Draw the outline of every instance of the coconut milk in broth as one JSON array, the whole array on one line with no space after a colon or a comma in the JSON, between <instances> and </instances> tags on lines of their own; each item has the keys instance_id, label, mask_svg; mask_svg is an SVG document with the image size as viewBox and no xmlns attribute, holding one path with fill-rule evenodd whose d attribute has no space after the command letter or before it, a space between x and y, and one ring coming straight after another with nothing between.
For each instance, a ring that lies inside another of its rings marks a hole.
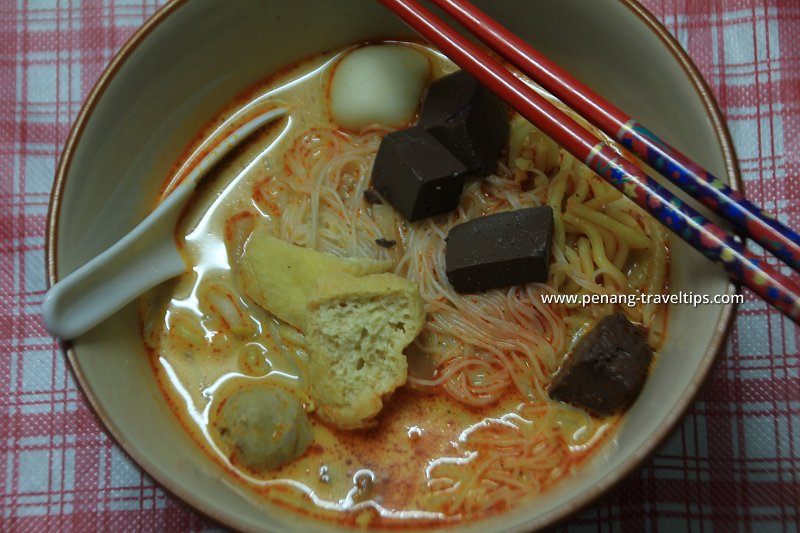
<instances>
[{"instance_id":1,"label":"coconut milk in broth","mask_svg":"<svg viewBox=\"0 0 800 533\"><path fill-rule=\"evenodd\" d=\"M328 113L328 89L331 72L344 51L320 55L274 76L232 105L198 138L197 143L242 106L269 103L289 109L287 117L268 126L225 159L202 182L176 231L188 264L193 265L192 271L155 289L142 300L144 335L156 377L174 413L205 452L238 480L268 500L310 514L347 523L403 526L459 520L464 516L441 511L453 494L441 488L433 471L442 472L473 460L476 452L464 448L464 439L487 421L502 424L514 418L527 398L515 392L506 393L498 402L483 408L467 406L443 394L421 392L402 387L387 401L375 427L350 432L329 427L310 415L312 443L301 457L273 471L256 473L234 466L212 437L210 420L217 405L229 391L244 382L269 383L295 394L306 408L313 408L306 375L307 347L303 335L246 298L235 280L236 262L247 236L256 224L266 224L280 238L280 214L286 197L282 193L281 177L293 174L285 156L318 130L337 130ZM603 443L617 419L612 418L594 428L557 468L551 482L560 479ZM425 51L434 79L455 69L440 53L418 45L404 44ZM388 251L375 247L374 258L389 258ZM353 175L354 184L364 176ZM415 373L412 357L410 373Z\"/></svg>"}]
</instances>

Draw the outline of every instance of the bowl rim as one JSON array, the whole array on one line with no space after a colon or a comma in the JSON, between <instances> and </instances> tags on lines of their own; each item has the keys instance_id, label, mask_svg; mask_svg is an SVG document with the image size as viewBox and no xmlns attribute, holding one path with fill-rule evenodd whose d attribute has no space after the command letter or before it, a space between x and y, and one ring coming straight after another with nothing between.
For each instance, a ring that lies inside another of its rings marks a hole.
<instances>
[{"instance_id":1,"label":"bowl rim","mask_svg":"<svg viewBox=\"0 0 800 533\"><path fill-rule=\"evenodd\" d=\"M730 303L724 305L710 342L699 367L684 393L660 426L633 454L623 461L621 468L607 475L583 495L526 523L524 527L538 529L562 522L593 503L636 471L658 448L677 427L707 381L711 370L719 360L735 315L736 304ZM145 38L170 16L190 0L168 0L166 4L157 9L128 39L107 65L83 103L67 138L58 163L50 196L46 221L45 262L48 288L57 282L57 247L58 225L67 178L75 152L91 116L116 74L142 43ZM683 70L699 97L720 145L727 174L731 179L730 188L743 192L743 183L731 135L718 103L710 87L688 54L661 22L637 0L611 0L617 2L639 19L661 42ZM103 428L131 459L169 493L202 515L220 524L243 531L255 531L238 518L215 510L190 492L184 490L165 475L130 443L123 436L90 388L71 343L60 341L60 346L68 360L70 369L83 396ZM740 293L739 286L730 281L725 294L732 295Z\"/></svg>"}]
</instances>

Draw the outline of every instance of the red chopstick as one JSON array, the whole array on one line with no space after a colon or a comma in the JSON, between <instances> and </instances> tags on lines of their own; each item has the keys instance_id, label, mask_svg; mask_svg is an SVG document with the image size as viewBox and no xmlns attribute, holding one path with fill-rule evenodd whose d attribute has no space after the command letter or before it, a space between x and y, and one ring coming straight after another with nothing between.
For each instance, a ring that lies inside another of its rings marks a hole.
<instances>
[{"instance_id":1,"label":"red chopstick","mask_svg":"<svg viewBox=\"0 0 800 533\"><path fill-rule=\"evenodd\" d=\"M675 233L709 258L723 265L731 277L747 286L794 321L800 325L800 287L747 251L731 236L673 195L612 149L543 97L538 94L415 0L378 0L436 46L452 60L489 88L526 118L656 218Z\"/></svg>"},{"instance_id":2,"label":"red chopstick","mask_svg":"<svg viewBox=\"0 0 800 533\"><path fill-rule=\"evenodd\" d=\"M611 137L617 140L664 176L715 212L729 220L747 235L794 269L800 273L800 235L751 203L739 193L663 141L639 123L604 99L466 0L431 0L501 56Z\"/></svg>"}]
</instances>

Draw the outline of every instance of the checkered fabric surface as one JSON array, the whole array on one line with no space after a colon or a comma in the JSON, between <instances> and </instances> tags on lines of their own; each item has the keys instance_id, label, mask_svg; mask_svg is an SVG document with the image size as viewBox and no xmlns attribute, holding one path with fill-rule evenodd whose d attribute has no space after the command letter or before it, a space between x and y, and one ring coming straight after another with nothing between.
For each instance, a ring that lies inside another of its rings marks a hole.
<instances>
[{"instance_id":1,"label":"checkered fabric surface","mask_svg":"<svg viewBox=\"0 0 800 533\"><path fill-rule=\"evenodd\" d=\"M47 204L57 159L84 97L126 38L161 4L162 0L0 0L0 531L194 531L220 529L154 484L105 433L78 390L58 346L44 329L37 313L45 290L44 239ZM739 310L723 359L683 423L654 457L604 500L563 526L564 531L798 531L800 495L800 330L745 290L746 302ZM800 227L800 0L644 0L644 4L677 37L713 88L733 134L748 196L795 228Z\"/></svg>"}]
</instances>

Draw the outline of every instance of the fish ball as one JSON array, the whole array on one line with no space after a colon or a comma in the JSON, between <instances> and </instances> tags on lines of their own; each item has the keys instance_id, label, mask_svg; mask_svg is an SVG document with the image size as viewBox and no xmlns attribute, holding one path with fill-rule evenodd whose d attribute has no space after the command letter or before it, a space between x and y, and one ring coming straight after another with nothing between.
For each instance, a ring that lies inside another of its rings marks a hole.
<instances>
[{"instance_id":1,"label":"fish ball","mask_svg":"<svg viewBox=\"0 0 800 533\"><path fill-rule=\"evenodd\" d=\"M417 112L422 95L430 76L430 66L426 56L410 47L398 45L373 45L356 49L346 55L336 67L331 83L330 98L330 111L333 120L342 128L357 131L371 124L380 124L398 128L405 126L413 120Z\"/></svg>"}]
</instances>

